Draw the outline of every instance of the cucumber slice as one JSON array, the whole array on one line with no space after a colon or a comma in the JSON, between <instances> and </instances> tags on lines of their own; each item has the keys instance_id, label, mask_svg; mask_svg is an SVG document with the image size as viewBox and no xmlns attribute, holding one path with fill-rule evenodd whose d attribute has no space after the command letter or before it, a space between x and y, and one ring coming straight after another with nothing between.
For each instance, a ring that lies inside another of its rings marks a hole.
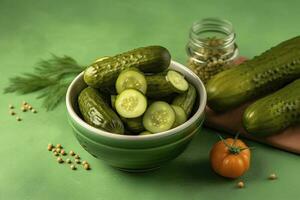
<instances>
[{"instance_id":1,"label":"cucumber slice","mask_svg":"<svg viewBox=\"0 0 300 200\"><path fill-rule=\"evenodd\" d=\"M148 131L144 131L138 134L141 135L149 135L154 134Z\"/></svg>"},{"instance_id":2,"label":"cucumber slice","mask_svg":"<svg viewBox=\"0 0 300 200\"><path fill-rule=\"evenodd\" d=\"M119 94L126 89L134 89L138 90L144 94L146 93L147 87L147 83L145 77L142 72L141 72L136 69L133 68L125 70L122 72L121 72L116 81L116 82L115 86L118 94Z\"/></svg>"},{"instance_id":3,"label":"cucumber slice","mask_svg":"<svg viewBox=\"0 0 300 200\"><path fill-rule=\"evenodd\" d=\"M178 126L182 124L187 121L187 116L184 110L184 109L179 106L173 105L171 105L173 109L175 112L175 121L172 127L173 128Z\"/></svg>"},{"instance_id":4,"label":"cucumber slice","mask_svg":"<svg viewBox=\"0 0 300 200\"><path fill-rule=\"evenodd\" d=\"M117 96L115 104L116 111L117 111L119 115L125 118L135 118L141 116L146 111L147 105L147 100L145 96L140 92L138 90L132 89L127 89Z\"/></svg>"},{"instance_id":5,"label":"cucumber slice","mask_svg":"<svg viewBox=\"0 0 300 200\"><path fill-rule=\"evenodd\" d=\"M175 121L175 113L173 109L168 103L161 101L157 101L153 103L149 106L143 117L143 124L146 130L151 131L149 132L155 133L162 132L170 129L174 123Z\"/></svg>"},{"instance_id":6,"label":"cucumber slice","mask_svg":"<svg viewBox=\"0 0 300 200\"><path fill-rule=\"evenodd\" d=\"M146 129L143 126L142 121L142 117L132 118L127 118L121 117L121 119L125 126L130 132L137 133L144 131Z\"/></svg>"},{"instance_id":7,"label":"cucumber slice","mask_svg":"<svg viewBox=\"0 0 300 200\"><path fill-rule=\"evenodd\" d=\"M177 72L172 70L169 70L167 74L166 79L171 82L171 83L175 89L176 90L179 92L183 92L187 90L189 85L188 86L188 82L185 80L184 76Z\"/></svg>"}]
</instances>

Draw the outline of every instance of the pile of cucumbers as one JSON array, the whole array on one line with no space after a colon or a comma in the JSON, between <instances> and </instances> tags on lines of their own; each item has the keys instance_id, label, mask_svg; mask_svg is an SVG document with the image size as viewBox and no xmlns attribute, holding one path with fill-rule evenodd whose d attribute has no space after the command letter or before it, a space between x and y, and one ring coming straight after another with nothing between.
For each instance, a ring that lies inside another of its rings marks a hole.
<instances>
[{"instance_id":1,"label":"pile of cucumbers","mask_svg":"<svg viewBox=\"0 0 300 200\"><path fill-rule=\"evenodd\" d=\"M300 124L300 36L299 36L283 42L258 56L251 59L238 66L222 72L213 77L206 85L209 107L218 112L223 112L239 106L247 102L254 101L245 111L243 115L243 124L245 129L250 133L257 136L265 136L277 133L291 126Z\"/></svg>"},{"instance_id":2,"label":"pile of cucumbers","mask_svg":"<svg viewBox=\"0 0 300 200\"><path fill-rule=\"evenodd\" d=\"M123 53L112 57L108 57L98 60L90 66L84 72L84 81L88 86L82 90L78 97L78 101L79 109L84 120L89 124L95 127L111 133L133 135L144 135L157 133L169 130L184 123L190 117L197 95L195 87L187 81L183 75L176 71L168 69L171 57L167 49L160 46L148 46Z\"/></svg>"}]
</instances>

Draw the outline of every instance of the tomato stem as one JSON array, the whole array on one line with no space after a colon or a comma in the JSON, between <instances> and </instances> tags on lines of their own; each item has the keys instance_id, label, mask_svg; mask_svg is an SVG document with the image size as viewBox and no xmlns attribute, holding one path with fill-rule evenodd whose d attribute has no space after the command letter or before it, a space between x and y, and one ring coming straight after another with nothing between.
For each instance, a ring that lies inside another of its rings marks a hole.
<instances>
[{"instance_id":1,"label":"tomato stem","mask_svg":"<svg viewBox=\"0 0 300 200\"><path fill-rule=\"evenodd\" d=\"M223 137L219 134L218 135L218 136L220 139L228 149L228 151L232 154L238 154L242 151L248 149L253 149L253 147L250 147L242 148L238 146L235 146L235 145L240 133L238 131L234 138L234 141L232 145L228 145Z\"/></svg>"}]
</instances>

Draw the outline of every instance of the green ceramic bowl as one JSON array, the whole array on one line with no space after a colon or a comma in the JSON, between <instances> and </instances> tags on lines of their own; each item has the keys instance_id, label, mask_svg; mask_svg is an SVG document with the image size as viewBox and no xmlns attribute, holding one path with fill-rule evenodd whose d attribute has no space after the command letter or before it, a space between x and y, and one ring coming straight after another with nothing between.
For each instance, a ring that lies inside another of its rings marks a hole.
<instances>
[{"instance_id":1,"label":"green ceramic bowl","mask_svg":"<svg viewBox=\"0 0 300 200\"><path fill-rule=\"evenodd\" d=\"M206 93L204 85L196 75L186 67L172 60L170 67L172 69L178 71L185 75L186 79L195 86L198 93L198 97L195 104L193 116L185 123L173 129L163 132L150 135L137 136L123 135L119 135L111 133L92 127L81 119L80 116L77 103L77 98L81 90L86 87L86 85L83 80L83 73L79 74L72 82L68 89L66 97L66 103L69 121L72 128L77 139L83 148L95 157L114 167L125 170L132 171L140 171L152 169L158 167L164 163L173 159L183 152L195 134L199 133L204 117L204 110L206 103Z\"/></svg>"}]
</instances>

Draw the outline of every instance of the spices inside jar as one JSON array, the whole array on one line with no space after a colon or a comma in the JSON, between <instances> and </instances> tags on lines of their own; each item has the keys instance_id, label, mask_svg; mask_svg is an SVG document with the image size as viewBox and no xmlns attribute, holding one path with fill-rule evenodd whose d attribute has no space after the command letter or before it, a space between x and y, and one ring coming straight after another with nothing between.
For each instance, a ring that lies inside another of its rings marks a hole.
<instances>
[{"instance_id":1,"label":"spices inside jar","mask_svg":"<svg viewBox=\"0 0 300 200\"><path fill-rule=\"evenodd\" d=\"M234 66L234 62L238 55L238 50L237 46L235 42L235 34L233 30L232 24L228 21L220 19L214 18L208 18L194 23L190 31L189 37L189 41L187 45L188 63L188 67L194 71L199 77L205 83L215 75L220 72L230 68L230 67Z\"/></svg>"}]
</instances>

